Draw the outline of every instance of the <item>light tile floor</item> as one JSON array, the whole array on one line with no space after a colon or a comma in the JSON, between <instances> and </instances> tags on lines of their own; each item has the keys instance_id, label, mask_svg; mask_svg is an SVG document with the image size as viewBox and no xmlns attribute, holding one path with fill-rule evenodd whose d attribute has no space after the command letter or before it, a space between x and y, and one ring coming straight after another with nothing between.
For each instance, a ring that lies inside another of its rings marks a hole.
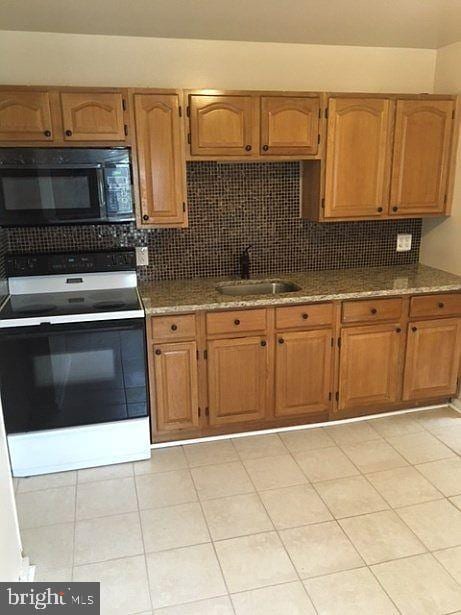
<instances>
[{"instance_id":1,"label":"light tile floor","mask_svg":"<svg viewBox=\"0 0 461 615\"><path fill-rule=\"evenodd\" d=\"M461 612L461 415L447 408L382 418L356 423L154 450L149 461L16 480L16 494L25 552L37 566L37 580L100 580L103 615L389 615L443 615Z\"/></svg>"}]
</instances>

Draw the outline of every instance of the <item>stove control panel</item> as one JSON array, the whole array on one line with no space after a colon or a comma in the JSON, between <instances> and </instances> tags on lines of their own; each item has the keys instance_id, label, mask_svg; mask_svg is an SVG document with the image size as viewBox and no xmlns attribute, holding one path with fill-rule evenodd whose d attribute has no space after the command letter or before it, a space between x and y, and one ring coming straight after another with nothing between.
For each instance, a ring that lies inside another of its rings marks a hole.
<instances>
[{"instance_id":1,"label":"stove control panel","mask_svg":"<svg viewBox=\"0 0 461 615\"><path fill-rule=\"evenodd\" d=\"M46 275L55 274L85 273L98 272L125 271L133 271L136 267L136 258L134 249L112 251L76 253L43 254L23 255L7 255L5 260L6 264L6 272L9 277Z\"/></svg>"}]
</instances>

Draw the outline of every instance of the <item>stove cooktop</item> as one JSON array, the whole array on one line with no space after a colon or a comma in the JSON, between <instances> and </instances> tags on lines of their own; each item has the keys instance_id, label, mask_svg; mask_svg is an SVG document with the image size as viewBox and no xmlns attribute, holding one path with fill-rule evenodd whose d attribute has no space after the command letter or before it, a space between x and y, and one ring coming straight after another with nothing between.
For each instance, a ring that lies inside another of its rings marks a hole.
<instances>
[{"instance_id":1,"label":"stove cooktop","mask_svg":"<svg viewBox=\"0 0 461 615\"><path fill-rule=\"evenodd\" d=\"M66 315L122 312L142 309L136 288L119 288L121 289L64 292L54 293L44 293L11 295L7 300L0 311L0 319L9 319L28 318L36 316L59 316Z\"/></svg>"}]
</instances>

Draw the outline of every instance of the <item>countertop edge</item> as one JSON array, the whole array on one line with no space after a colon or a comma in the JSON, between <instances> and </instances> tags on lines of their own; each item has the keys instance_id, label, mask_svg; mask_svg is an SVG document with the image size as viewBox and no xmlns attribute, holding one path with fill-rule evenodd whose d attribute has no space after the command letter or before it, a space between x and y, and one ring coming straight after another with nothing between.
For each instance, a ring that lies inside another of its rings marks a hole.
<instances>
[{"instance_id":1,"label":"countertop edge","mask_svg":"<svg viewBox=\"0 0 461 615\"><path fill-rule=\"evenodd\" d=\"M144 306L145 314L149 316L207 311L238 309L244 309L256 307L273 307L294 305L306 303L316 303L330 301L338 301L352 299L362 299L372 297L384 297L425 294L432 294L442 292L461 291L461 284L448 284L450 285L436 286L414 287L379 290L309 295L305 295L293 297L281 296L270 298L266 296L259 298L232 300L224 302L191 304L149 307ZM141 298L144 302L142 291L140 291Z\"/></svg>"}]
</instances>

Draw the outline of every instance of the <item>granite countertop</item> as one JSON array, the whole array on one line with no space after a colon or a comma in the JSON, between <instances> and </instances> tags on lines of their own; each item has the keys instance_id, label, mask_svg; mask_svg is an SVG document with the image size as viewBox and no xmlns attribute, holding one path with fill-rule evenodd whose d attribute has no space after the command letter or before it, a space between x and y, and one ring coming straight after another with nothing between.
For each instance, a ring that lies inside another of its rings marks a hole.
<instances>
[{"instance_id":1,"label":"granite countertop","mask_svg":"<svg viewBox=\"0 0 461 615\"><path fill-rule=\"evenodd\" d=\"M422 265L415 265L302 272L291 274L283 273L276 275L253 278L260 280L284 280L293 282L300 287L299 291L276 295L256 295L234 296L224 295L215 290L218 284L233 282L247 283L236 278L198 278L186 280L158 281L140 284L139 290L147 315L156 315L174 313L182 313L200 310L243 308L265 306L293 305L303 303L372 297L454 291L461 290L461 277L436 269Z\"/></svg>"}]
</instances>

